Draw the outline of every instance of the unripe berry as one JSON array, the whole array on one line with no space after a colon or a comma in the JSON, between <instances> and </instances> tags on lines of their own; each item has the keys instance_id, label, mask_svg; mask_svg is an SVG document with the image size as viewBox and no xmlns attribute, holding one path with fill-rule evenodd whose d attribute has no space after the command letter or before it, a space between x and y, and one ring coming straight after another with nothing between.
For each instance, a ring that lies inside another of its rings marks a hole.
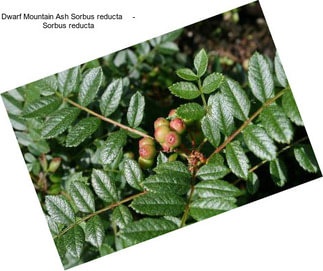
<instances>
[{"instance_id":1,"label":"unripe berry","mask_svg":"<svg viewBox=\"0 0 323 271\"><path fill-rule=\"evenodd\" d=\"M139 148L145 145L154 145L154 140L150 138L145 137L143 138L139 141Z\"/></svg>"},{"instance_id":2,"label":"unripe berry","mask_svg":"<svg viewBox=\"0 0 323 271\"><path fill-rule=\"evenodd\" d=\"M178 153L173 153L173 154L169 156L168 161L171 162L176 161L177 157L178 157Z\"/></svg>"},{"instance_id":3,"label":"unripe berry","mask_svg":"<svg viewBox=\"0 0 323 271\"><path fill-rule=\"evenodd\" d=\"M125 154L124 152L124 157L132 159L134 159L135 156L133 152L126 152Z\"/></svg>"},{"instance_id":4,"label":"unripe berry","mask_svg":"<svg viewBox=\"0 0 323 271\"><path fill-rule=\"evenodd\" d=\"M171 129L167 126L158 126L160 127L156 128L154 135L157 142L158 141L159 143L163 143L165 140L165 138L167 134L170 130Z\"/></svg>"},{"instance_id":5,"label":"unripe berry","mask_svg":"<svg viewBox=\"0 0 323 271\"><path fill-rule=\"evenodd\" d=\"M176 119L171 120L170 124L170 128L175 131L179 134L183 134L185 132L186 128L186 126L182 119L178 118L174 118Z\"/></svg>"},{"instance_id":6,"label":"unripe berry","mask_svg":"<svg viewBox=\"0 0 323 271\"><path fill-rule=\"evenodd\" d=\"M166 142L165 142L161 144L162 147L164 152L170 152L171 148Z\"/></svg>"},{"instance_id":7,"label":"unripe berry","mask_svg":"<svg viewBox=\"0 0 323 271\"><path fill-rule=\"evenodd\" d=\"M169 121L167 119L160 117L154 122L154 128L156 129L161 126L169 126Z\"/></svg>"},{"instance_id":8,"label":"unripe berry","mask_svg":"<svg viewBox=\"0 0 323 271\"><path fill-rule=\"evenodd\" d=\"M152 145L144 145L139 148L139 153L140 157L144 158L145 159L152 159L154 158L156 154L156 150L154 146Z\"/></svg>"},{"instance_id":9,"label":"unripe berry","mask_svg":"<svg viewBox=\"0 0 323 271\"><path fill-rule=\"evenodd\" d=\"M141 168L144 169L151 168L153 165L154 161L152 158L151 160L142 158L143 157L139 157L138 161Z\"/></svg>"},{"instance_id":10,"label":"unripe berry","mask_svg":"<svg viewBox=\"0 0 323 271\"><path fill-rule=\"evenodd\" d=\"M169 112L168 117L172 119L176 117L176 109L173 109Z\"/></svg>"},{"instance_id":11,"label":"unripe berry","mask_svg":"<svg viewBox=\"0 0 323 271\"><path fill-rule=\"evenodd\" d=\"M180 135L178 135L175 131L171 131L166 135L165 140L165 142L170 146L171 150L172 150L180 145L181 141L181 139Z\"/></svg>"}]
</instances>

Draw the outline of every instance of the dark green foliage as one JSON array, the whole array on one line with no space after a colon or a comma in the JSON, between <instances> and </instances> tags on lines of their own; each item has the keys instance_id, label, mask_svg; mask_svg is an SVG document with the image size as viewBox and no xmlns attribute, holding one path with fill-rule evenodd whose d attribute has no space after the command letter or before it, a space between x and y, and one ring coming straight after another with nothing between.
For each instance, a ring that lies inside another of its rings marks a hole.
<instances>
[{"instance_id":1,"label":"dark green foliage","mask_svg":"<svg viewBox=\"0 0 323 271\"><path fill-rule=\"evenodd\" d=\"M245 80L236 75L236 70L219 69L221 65L203 49L190 56L182 54L176 41L183 31L178 30L105 57L42 79L2 95L7 110L26 163L44 210L48 224L64 266L69 267L116 251L212 216L305 181L301 179L295 180L295 172L313 178L320 175L319 168L305 132L302 121L278 55L273 60L256 52L249 61L249 71L241 71Z\"/></svg>"}]
</instances>

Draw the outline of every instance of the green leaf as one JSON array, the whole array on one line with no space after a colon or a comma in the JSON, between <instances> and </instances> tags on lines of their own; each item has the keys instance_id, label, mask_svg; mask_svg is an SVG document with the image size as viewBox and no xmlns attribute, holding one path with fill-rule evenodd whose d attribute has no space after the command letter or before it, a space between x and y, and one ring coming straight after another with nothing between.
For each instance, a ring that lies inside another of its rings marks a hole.
<instances>
[{"instance_id":1,"label":"green leaf","mask_svg":"<svg viewBox=\"0 0 323 271\"><path fill-rule=\"evenodd\" d=\"M181 34L183 31L183 29L181 28L163 35L161 37L162 42L173 41L177 39Z\"/></svg>"},{"instance_id":2,"label":"green leaf","mask_svg":"<svg viewBox=\"0 0 323 271\"><path fill-rule=\"evenodd\" d=\"M272 161L270 161L270 173L273 180L276 185L280 187L284 186L287 181L287 171L286 166L282 160L280 159L276 159Z\"/></svg>"},{"instance_id":3,"label":"green leaf","mask_svg":"<svg viewBox=\"0 0 323 271\"><path fill-rule=\"evenodd\" d=\"M198 177L202 180L215 180L221 178L222 178L227 175L230 171L225 165L217 164L210 164L210 163L201 167L198 171L196 175Z\"/></svg>"},{"instance_id":4,"label":"green leaf","mask_svg":"<svg viewBox=\"0 0 323 271\"><path fill-rule=\"evenodd\" d=\"M103 243L99 249L99 252L101 257L112 253L114 252L114 250L109 244L105 243Z\"/></svg>"},{"instance_id":5,"label":"green leaf","mask_svg":"<svg viewBox=\"0 0 323 271\"><path fill-rule=\"evenodd\" d=\"M248 77L251 90L253 94L259 101L263 103L274 96L274 82L272 73L271 73L269 64L263 56L257 52L252 55L249 61L249 66Z\"/></svg>"},{"instance_id":6,"label":"green leaf","mask_svg":"<svg viewBox=\"0 0 323 271\"><path fill-rule=\"evenodd\" d=\"M205 111L203 107L200 105L196 103L188 103L181 105L178 109L177 107L176 114L177 116L183 119L194 120L200 120L205 115Z\"/></svg>"},{"instance_id":7,"label":"green leaf","mask_svg":"<svg viewBox=\"0 0 323 271\"><path fill-rule=\"evenodd\" d=\"M100 109L102 114L107 117L113 113L115 112L119 105L123 91L123 84L121 79L118 79L111 82L103 94L100 100Z\"/></svg>"},{"instance_id":8,"label":"green leaf","mask_svg":"<svg viewBox=\"0 0 323 271\"><path fill-rule=\"evenodd\" d=\"M213 92L220 87L224 79L224 77L222 74L218 73L213 73L209 75L204 79L202 86L203 93L208 94L212 93Z\"/></svg>"},{"instance_id":9,"label":"green leaf","mask_svg":"<svg viewBox=\"0 0 323 271\"><path fill-rule=\"evenodd\" d=\"M261 124L262 124L269 136L279 143L289 143L292 139L294 134L292 125L287 117L281 107L280 107L276 104L271 104L270 106L266 107L260 115Z\"/></svg>"},{"instance_id":10,"label":"green leaf","mask_svg":"<svg viewBox=\"0 0 323 271\"><path fill-rule=\"evenodd\" d=\"M64 108L57 111L53 112L45 122L41 133L42 137L46 139L53 138L59 135L69 128L69 127L74 121L77 117L81 111L77 108L73 108L69 107L70 108Z\"/></svg>"},{"instance_id":11,"label":"green leaf","mask_svg":"<svg viewBox=\"0 0 323 271\"><path fill-rule=\"evenodd\" d=\"M106 202L113 203L113 202L117 202L119 200L116 187L114 182L103 170L93 169L91 180L92 186L95 192L99 198Z\"/></svg>"},{"instance_id":12,"label":"green leaf","mask_svg":"<svg viewBox=\"0 0 323 271\"><path fill-rule=\"evenodd\" d=\"M171 162L166 162L159 165L154 169L155 172L159 174L168 174L181 175L183 179L184 178L188 179L191 178L191 175L187 167L185 164L179 161L173 161Z\"/></svg>"},{"instance_id":13,"label":"green leaf","mask_svg":"<svg viewBox=\"0 0 323 271\"><path fill-rule=\"evenodd\" d=\"M157 157L157 166L158 166L163 163L166 163L168 160L167 156L162 152L159 152L158 156Z\"/></svg>"},{"instance_id":14,"label":"green leaf","mask_svg":"<svg viewBox=\"0 0 323 271\"><path fill-rule=\"evenodd\" d=\"M100 125L101 122L99 118L94 117L89 117L81 120L74 126L71 128L67 136L66 141L66 146L69 147L75 147L82 143L82 142L90 136L97 130Z\"/></svg>"},{"instance_id":15,"label":"green leaf","mask_svg":"<svg viewBox=\"0 0 323 271\"><path fill-rule=\"evenodd\" d=\"M180 214L184 211L185 201L180 197L176 195L168 194L159 194L149 193L136 198L132 202L130 206L138 213L143 214L154 216L168 215L169 216L176 216Z\"/></svg>"},{"instance_id":16,"label":"green leaf","mask_svg":"<svg viewBox=\"0 0 323 271\"><path fill-rule=\"evenodd\" d=\"M295 124L299 126L303 126L304 125L300 114L297 107L296 102L291 91L290 91L286 93L285 93L282 98L282 106L284 111L291 121L295 123Z\"/></svg>"},{"instance_id":17,"label":"green leaf","mask_svg":"<svg viewBox=\"0 0 323 271\"><path fill-rule=\"evenodd\" d=\"M100 248L103 243L105 235L105 232L103 224L100 217L97 215L93 217L86 223L85 230L85 232L86 240L91 243L94 247L99 248Z\"/></svg>"},{"instance_id":18,"label":"green leaf","mask_svg":"<svg viewBox=\"0 0 323 271\"><path fill-rule=\"evenodd\" d=\"M61 224L68 225L72 224L75 220L75 217L74 212L71 206L66 199L62 196L54 196L48 195L45 200L46 208L50 216L53 220L54 221Z\"/></svg>"},{"instance_id":19,"label":"green leaf","mask_svg":"<svg viewBox=\"0 0 323 271\"><path fill-rule=\"evenodd\" d=\"M120 229L124 228L127 225L133 221L133 218L128 207L127 207L123 205L118 205L120 206L115 207L112 214L112 219Z\"/></svg>"},{"instance_id":20,"label":"green leaf","mask_svg":"<svg viewBox=\"0 0 323 271\"><path fill-rule=\"evenodd\" d=\"M142 191L143 190L142 183L144 179L142 171L138 163L135 161L131 159L125 159L123 165L123 173L126 180L129 185L134 188L140 191Z\"/></svg>"},{"instance_id":21,"label":"green leaf","mask_svg":"<svg viewBox=\"0 0 323 271\"><path fill-rule=\"evenodd\" d=\"M72 228L68 231L66 233L64 236L64 241L66 248L67 252L77 259L79 259L81 255L85 241L85 236L83 230L79 225L76 226Z\"/></svg>"},{"instance_id":22,"label":"green leaf","mask_svg":"<svg viewBox=\"0 0 323 271\"><path fill-rule=\"evenodd\" d=\"M126 51L124 50L120 51L116 54L116 56L114 60L114 64L116 67L120 67L122 65L126 63Z\"/></svg>"},{"instance_id":23,"label":"green leaf","mask_svg":"<svg viewBox=\"0 0 323 271\"><path fill-rule=\"evenodd\" d=\"M153 192L166 194L171 193L181 195L185 194L188 190L190 186L190 182L187 178L183 178L183 174L176 173L172 172L173 173L166 173L149 176L149 177L145 179L144 183L144 187L149 191Z\"/></svg>"},{"instance_id":24,"label":"green leaf","mask_svg":"<svg viewBox=\"0 0 323 271\"><path fill-rule=\"evenodd\" d=\"M11 97L10 92L5 92L7 93L2 94L2 99L8 113L10 113L13 115L17 115L21 114L23 107L23 106L22 102L16 99L12 96Z\"/></svg>"},{"instance_id":25,"label":"green leaf","mask_svg":"<svg viewBox=\"0 0 323 271\"><path fill-rule=\"evenodd\" d=\"M177 75L181 78L188 81L195 81L199 78L197 76L191 69L187 68L181 68L183 69L178 69L176 72Z\"/></svg>"},{"instance_id":26,"label":"green leaf","mask_svg":"<svg viewBox=\"0 0 323 271\"><path fill-rule=\"evenodd\" d=\"M281 63L280 58L277 52L276 53L274 61L275 72L277 79L281 86L286 88L288 85L288 81L285 72Z\"/></svg>"},{"instance_id":27,"label":"green leaf","mask_svg":"<svg viewBox=\"0 0 323 271\"><path fill-rule=\"evenodd\" d=\"M39 99L31 103L29 103L23 111L22 114L24 118L44 117L56 110L61 104L62 100L56 96L45 96L47 97L42 97Z\"/></svg>"},{"instance_id":28,"label":"green leaf","mask_svg":"<svg viewBox=\"0 0 323 271\"><path fill-rule=\"evenodd\" d=\"M246 183L246 187L248 192L253 195L254 194L258 191L259 187L259 179L257 175L253 172L251 172L251 174L250 172Z\"/></svg>"},{"instance_id":29,"label":"green leaf","mask_svg":"<svg viewBox=\"0 0 323 271\"><path fill-rule=\"evenodd\" d=\"M110 165L114 163L122 151L123 147L126 143L127 136L123 129L110 134L103 146L100 153L100 157L103 165Z\"/></svg>"},{"instance_id":30,"label":"green leaf","mask_svg":"<svg viewBox=\"0 0 323 271\"><path fill-rule=\"evenodd\" d=\"M204 198L196 200L191 203L190 210L190 214L195 220L199 221L213 216L224 212L232 209L236 207L235 203L231 200L219 197L220 198Z\"/></svg>"},{"instance_id":31,"label":"green leaf","mask_svg":"<svg viewBox=\"0 0 323 271\"><path fill-rule=\"evenodd\" d=\"M77 208L82 212L87 213L91 213L95 211L95 205L94 196L92 192L88 186L82 182L78 181L75 181L70 184L70 189L69 191L72 198Z\"/></svg>"},{"instance_id":32,"label":"green leaf","mask_svg":"<svg viewBox=\"0 0 323 271\"><path fill-rule=\"evenodd\" d=\"M213 125L218 127L223 134L227 136L228 136L233 132L234 128L234 122L230 107L227 101L222 94L218 93L218 94L213 95L211 107L210 115L212 119L212 121L214 121Z\"/></svg>"},{"instance_id":33,"label":"green leaf","mask_svg":"<svg viewBox=\"0 0 323 271\"><path fill-rule=\"evenodd\" d=\"M250 102L248 97L244 90L241 87L238 82L235 81L229 78L225 77L221 85L221 91L226 101L226 103L234 117L242 121L248 120L248 116L250 111Z\"/></svg>"},{"instance_id":34,"label":"green leaf","mask_svg":"<svg viewBox=\"0 0 323 271\"><path fill-rule=\"evenodd\" d=\"M196 190L195 190L197 195L201 198L223 197L225 198L238 196L242 193L241 192L238 188L231 184L226 181L220 180L207 180L209 181L204 181L200 182L195 186Z\"/></svg>"},{"instance_id":35,"label":"green leaf","mask_svg":"<svg viewBox=\"0 0 323 271\"><path fill-rule=\"evenodd\" d=\"M131 223L121 230L120 229L120 234L121 238L130 241L133 245L144 241L158 236L164 234L173 230L177 229L177 225L168 220L155 218L143 218L143 219Z\"/></svg>"},{"instance_id":36,"label":"green leaf","mask_svg":"<svg viewBox=\"0 0 323 271\"><path fill-rule=\"evenodd\" d=\"M144 113L145 101L144 97L139 93L141 92L136 92L131 98L130 103L128 108L127 117L128 122L131 127L137 127L141 124L143 117Z\"/></svg>"},{"instance_id":37,"label":"green leaf","mask_svg":"<svg viewBox=\"0 0 323 271\"><path fill-rule=\"evenodd\" d=\"M103 76L102 70L101 67L96 67L98 68L93 68L89 70L89 71L84 77L82 81L80 86L80 90L78 96L78 100L81 105L86 107L88 105L92 102L96 95L99 89L102 82Z\"/></svg>"},{"instance_id":38,"label":"green leaf","mask_svg":"<svg viewBox=\"0 0 323 271\"><path fill-rule=\"evenodd\" d=\"M234 174L241 178L246 180L248 177L248 170L250 166L249 161L242 148L239 141L235 141L230 143L226 146L226 156L227 162L230 168Z\"/></svg>"},{"instance_id":39,"label":"green leaf","mask_svg":"<svg viewBox=\"0 0 323 271\"><path fill-rule=\"evenodd\" d=\"M213 116L205 115L207 116L204 116L201 122L201 127L204 135L211 144L215 147L217 147L219 144L221 139L219 127L218 126L216 120Z\"/></svg>"},{"instance_id":40,"label":"green leaf","mask_svg":"<svg viewBox=\"0 0 323 271\"><path fill-rule=\"evenodd\" d=\"M62 237L55 238L54 240L56 248L61 259L62 261L65 257L66 253L66 249L64 241L64 236L60 236Z\"/></svg>"},{"instance_id":41,"label":"green leaf","mask_svg":"<svg viewBox=\"0 0 323 271\"><path fill-rule=\"evenodd\" d=\"M54 94L58 87L56 75L52 75L45 78L39 80L28 85L30 87L33 89L37 89L37 92L39 89L39 91L42 95L47 96Z\"/></svg>"},{"instance_id":42,"label":"green leaf","mask_svg":"<svg viewBox=\"0 0 323 271\"><path fill-rule=\"evenodd\" d=\"M158 46L158 50L159 52L164 54L171 55L179 51L179 49L176 43L172 42L165 42L159 45Z\"/></svg>"},{"instance_id":43,"label":"green leaf","mask_svg":"<svg viewBox=\"0 0 323 271\"><path fill-rule=\"evenodd\" d=\"M181 98L190 100L193 99L194 99L200 96L200 92L195 84L188 82L179 82L170 86L169 89L173 95L174 95Z\"/></svg>"},{"instance_id":44,"label":"green leaf","mask_svg":"<svg viewBox=\"0 0 323 271\"><path fill-rule=\"evenodd\" d=\"M252 151L255 155L261 159L268 160L273 160L276 158L277 154L277 149L273 141L268 135L264 129L258 126L254 125L249 125L249 126L245 128L243 132L243 136L244 140L250 151Z\"/></svg>"},{"instance_id":45,"label":"green leaf","mask_svg":"<svg viewBox=\"0 0 323 271\"><path fill-rule=\"evenodd\" d=\"M58 235L60 231L58 226L56 222L51 217L46 215L46 219L51 232L54 235Z\"/></svg>"},{"instance_id":46,"label":"green leaf","mask_svg":"<svg viewBox=\"0 0 323 271\"><path fill-rule=\"evenodd\" d=\"M196 55L194 59L194 66L197 72L197 76L200 77L205 73L208 65L208 57L205 50L203 49L201 49Z\"/></svg>"},{"instance_id":47,"label":"green leaf","mask_svg":"<svg viewBox=\"0 0 323 271\"><path fill-rule=\"evenodd\" d=\"M22 118L19 116L13 115L9 113L8 113L10 121L12 125L15 130L19 130L22 131L27 130L26 121Z\"/></svg>"},{"instance_id":48,"label":"green leaf","mask_svg":"<svg viewBox=\"0 0 323 271\"><path fill-rule=\"evenodd\" d=\"M317 162L313 151L310 145L301 145L294 148L294 154L297 161L302 168L307 171L311 173L315 173L319 171L319 167Z\"/></svg>"},{"instance_id":49,"label":"green leaf","mask_svg":"<svg viewBox=\"0 0 323 271\"><path fill-rule=\"evenodd\" d=\"M69 94L75 91L78 86L79 72L79 66L77 66L59 73L58 74L58 87L59 91L63 94L64 97L68 96Z\"/></svg>"}]
</instances>

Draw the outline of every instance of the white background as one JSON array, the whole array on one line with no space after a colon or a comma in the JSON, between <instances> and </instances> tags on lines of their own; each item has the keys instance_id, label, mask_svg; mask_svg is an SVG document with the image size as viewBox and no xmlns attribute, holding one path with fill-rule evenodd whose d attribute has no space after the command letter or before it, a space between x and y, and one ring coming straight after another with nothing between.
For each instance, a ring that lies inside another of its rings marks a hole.
<instances>
[{"instance_id":1,"label":"white background","mask_svg":"<svg viewBox=\"0 0 323 271\"><path fill-rule=\"evenodd\" d=\"M204 221L77 267L73 270L228 270L323 270L322 257L323 199L322 195L323 187L322 180L319 179ZM145 0L137 1L83 1L77 0L59 1L2 1L0 5L0 12L14 13L25 12L37 13L48 12L122 13L126 20L97 24L95 30L43 30L39 22L4 22L0 20L0 91L5 91L89 60L93 59L153 37L223 12L249 2L240 0L180 1L149 1ZM0 106L1 131L0 136L0 176L1 188L0 201L1 219L0 226L0 270L63 270L17 143L2 102ZM322 15L319 1L284 1L262 0L261 4L270 29L285 69L318 160L323 166L322 121L323 110L322 101Z\"/></svg>"}]
</instances>

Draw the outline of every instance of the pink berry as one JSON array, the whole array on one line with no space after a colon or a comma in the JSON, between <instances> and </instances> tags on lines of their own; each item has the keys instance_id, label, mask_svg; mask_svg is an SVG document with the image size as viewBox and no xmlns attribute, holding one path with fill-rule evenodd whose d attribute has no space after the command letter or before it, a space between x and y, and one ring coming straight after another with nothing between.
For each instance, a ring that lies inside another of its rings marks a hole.
<instances>
[{"instance_id":1,"label":"pink berry","mask_svg":"<svg viewBox=\"0 0 323 271\"><path fill-rule=\"evenodd\" d=\"M157 119L154 123L154 128L156 129L161 126L169 126L169 121L166 119L161 117Z\"/></svg>"},{"instance_id":2,"label":"pink berry","mask_svg":"<svg viewBox=\"0 0 323 271\"><path fill-rule=\"evenodd\" d=\"M171 150L179 146L181 142L181 137L174 131L170 131L166 136L165 138L165 142L170 146Z\"/></svg>"},{"instance_id":3,"label":"pink berry","mask_svg":"<svg viewBox=\"0 0 323 271\"><path fill-rule=\"evenodd\" d=\"M154 134L156 141L160 142L158 143L163 143L165 140L165 138L167 134L170 130L168 126L161 126L157 127Z\"/></svg>"},{"instance_id":4,"label":"pink berry","mask_svg":"<svg viewBox=\"0 0 323 271\"><path fill-rule=\"evenodd\" d=\"M185 132L186 128L186 126L183 120L179 118L173 118L175 119L171 120L170 124L170 128L175 131L179 134L183 134Z\"/></svg>"},{"instance_id":5,"label":"pink berry","mask_svg":"<svg viewBox=\"0 0 323 271\"><path fill-rule=\"evenodd\" d=\"M139 148L139 153L140 157L141 157L148 160L154 158L156 154L156 150L154 146L152 145L145 145Z\"/></svg>"}]
</instances>

